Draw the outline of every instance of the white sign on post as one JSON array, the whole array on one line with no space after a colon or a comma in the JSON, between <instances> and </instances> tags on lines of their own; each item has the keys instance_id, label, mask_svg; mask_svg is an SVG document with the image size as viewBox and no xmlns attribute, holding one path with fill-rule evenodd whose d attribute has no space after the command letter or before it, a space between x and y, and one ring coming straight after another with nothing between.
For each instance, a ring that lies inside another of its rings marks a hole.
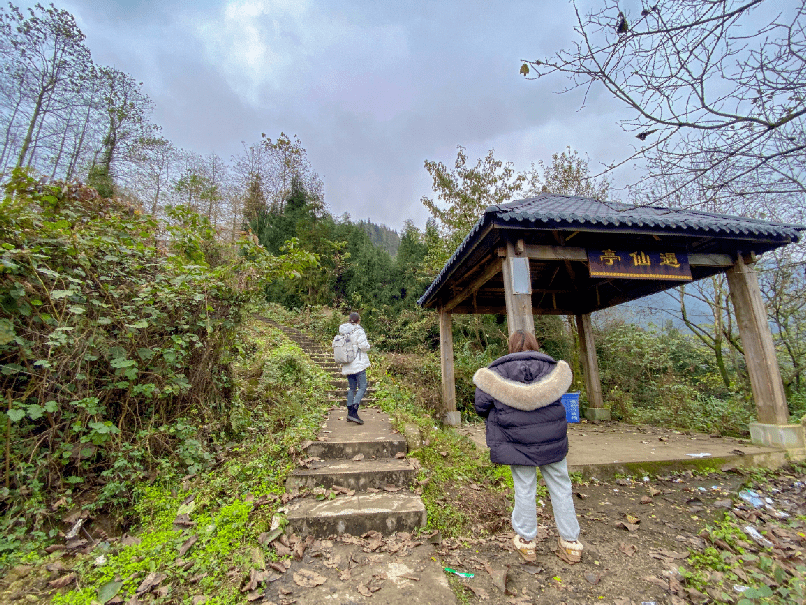
<instances>
[{"instance_id":1,"label":"white sign on post","mask_svg":"<svg viewBox=\"0 0 806 605\"><path fill-rule=\"evenodd\" d=\"M512 294L527 294L531 295L532 291L531 286L531 281L529 264L529 260L524 257L509 257L512 280Z\"/></svg>"}]
</instances>

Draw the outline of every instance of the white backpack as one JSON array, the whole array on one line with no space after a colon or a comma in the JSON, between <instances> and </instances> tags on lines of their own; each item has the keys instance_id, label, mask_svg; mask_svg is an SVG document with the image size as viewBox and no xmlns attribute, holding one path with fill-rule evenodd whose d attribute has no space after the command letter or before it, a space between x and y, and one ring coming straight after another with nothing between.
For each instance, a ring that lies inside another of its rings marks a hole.
<instances>
[{"instance_id":1,"label":"white backpack","mask_svg":"<svg viewBox=\"0 0 806 605\"><path fill-rule=\"evenodd\" d=\"M335 362L345 365L351 363L356 357L356 350L354 344L351 339L349 334L339 334L334 337L332 344L333 348L333 353Z\"/></svg>"}]
</instances>

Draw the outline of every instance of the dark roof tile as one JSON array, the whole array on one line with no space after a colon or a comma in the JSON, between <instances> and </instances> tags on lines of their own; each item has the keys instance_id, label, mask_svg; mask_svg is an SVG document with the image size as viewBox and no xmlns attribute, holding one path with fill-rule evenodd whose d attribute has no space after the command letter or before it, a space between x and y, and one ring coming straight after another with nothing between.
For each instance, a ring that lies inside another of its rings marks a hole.
<instances>
[{"instance_id":1,"label":"dark roof tile","mask_svg":"<svg viewBox=\"0 0 806 605\"><path fill-rule=\"evenodd\" d=\"M759 237L785 240L798 241L800 231L806 230L806 226L780 223L745 217L726 215L696 210L650 206L637 206L611 201L602 201L576 196L566 196L544 193L534 197L488 207L417 303L423 305L439 287L483 227L493 222L503 226L543 228L581 228L588 226L602 226L617 231L621 228L639 229L659 233L680 233L694 235L742 235L750 238Z\"/></svg>"}]
</instances>

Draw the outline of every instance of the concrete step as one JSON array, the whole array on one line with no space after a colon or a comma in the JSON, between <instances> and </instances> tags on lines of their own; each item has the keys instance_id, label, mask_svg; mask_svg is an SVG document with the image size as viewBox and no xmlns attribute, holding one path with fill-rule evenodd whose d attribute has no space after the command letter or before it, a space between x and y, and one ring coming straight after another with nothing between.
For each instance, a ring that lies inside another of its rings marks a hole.
<instances>
[{"instance_id":1,"label":"concrete step","mask_svg":"<svg viewBox=\"0 0 806 605\"><path fill-rule=\"evenodd\" d=\"M359 409L359 415L365 422L364 426L346 421L347 411L345 407L336 407L331 409L319 433L321 440L308 443L304 448L308 456L323 459L350 459L361 453L367 458L395 458L398 453L407 453L407 444L405 438L399 434L393 432L387 415L375 408Z\"/></svg>"},{"instance_id":2,"label":"concrete step","mask_svg":"<svg viewBox=\"0 0 806 605\"><path fill-rule=\"evenodd\" d=\"M299 535L312 535L316 537L324 537L343 534L360 535L373 530L386 535L401 531L409 532L426 525L427 519L426 509L420 497L405 491L390 493L358 493L353 496L340 496L332 500L319 501L310 497L292 501L288 506L287 518L290 529Z\"/></svg>"},{"instance_id":3,"label":"concrete step","mask_svg":"<svg viewBox=\"0 0 806 605\"><path fill-rule=\"evenodd\" d=\"M378 459L366 458L360 461L348 459L313 461L308 468L300 468L293 471L286 484L287 490L320 487L329 488L339 486L358 491L366 491L370 488L382 489L388 486L407 487L413 484L416 474L414 466L407 459L384 458Z\"/></svg>"},{"instance_id":4,"label":"concrete step","mask_svg":"<svg viewBox=\"0 0 806 605\"><path fill-rule=\"evenodd\" d=\"M349 384L345 376L343 379L339 378L333 378L331 381L331 388L336 390L341 389L347 390ZM368 386L366 392L374 392L377 388L374 386Z\"/></svg>"},{"instance_id":5,"label":"concrete step","mask_svg":"<svg viewBox=\"0 0 806 605\"><path fill-rule=\"evenodd\" d=\"M328 395L325 400L329 402L333 405L337 405L341 407L346 407L346 395L343 391L333 395ZM362 413L367 407L373 407L377 402L377 398L369 396L364 396L362 399L360 404Z\"/></svg>"},{"instance_id":6,"label":"concrete step","mask_svg":"<svg viewBox=\"0 0 806 605\"><path fill-rule=\"evenodd\" d=\"M346 386L343 388L335 388L325 391L325 395L333 397L346 397L347 389ZM374 397L378 391L374 388L368 388L364 394L364 398L370 397Z\"/></svg>"}]
</instances>

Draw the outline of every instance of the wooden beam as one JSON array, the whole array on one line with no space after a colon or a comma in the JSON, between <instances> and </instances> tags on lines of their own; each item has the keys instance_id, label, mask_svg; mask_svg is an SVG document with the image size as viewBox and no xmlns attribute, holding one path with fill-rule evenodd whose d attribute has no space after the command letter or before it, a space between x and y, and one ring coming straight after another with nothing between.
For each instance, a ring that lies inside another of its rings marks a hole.
<instances>
[{"instance_id":1,"label":"wooden beam","mask_svg":"<svg viewBox=\"0 0 806 605\"><path fill-rule=\"evenodd\" d=\"M596 346L593 340L593 331L591 327L591 317L588 313L576 316L577 326L577 331L579 334L579 343L582 360L582 368L585 373L585 390L588 395L588 402L592 408L604 408L604 400L602 397L602 383L599 377L599 361L596 357Z\"/></svg>"},{"instance_id":2,"label":"wooden beam","mask_svg":"<svg viewBox=\"0 0 806 605\"><path fill-rule=\"evenodd\" d=\"M764 304L761 295L756 271L745 263L740 254L735 264L726 273L739 328L749 377L757 409L758 421L764 424L787 424L789 419L788 408L777 358Z\"/></svg>"},{"instance_id":3,"label":"wooden beam","mask_svg":"<svg viewBox=\"0 0 806 605\"><path fill-rule=\"evenodd\" d=\"M501 272L502 260L496 257L488 268L450 301L444 307L446 311L450 311L455 307L472 295L473 295L485 284L492 278Z\"/></svg>"},{"instance_id":4,"label":"wooden beam","mask_svg":"<svg viewBox=\"0 0 806 605\"><path fill-rule=\"evenodd\" d=\"M582 261L586 262L588 261L586 248L539 245L525 245L523 254L528 258L535 260L553 260Z\"/></svg>"},{"instance_id":5,"label":"wooden beam","mask_svg":"<svg viewBox=\"0 0 806 605\"><path fill-rule=\"evenodd\" d=\"M734 262L731 256L727 254L688 254L689 266L704 266L725 267L729 267L733 266Z\"/></svg>"},{"instance_id":6,"label":"wooden beam","mask_svg":"<svg viewBox=\"0 0 806 605\"><path fill-rule=\"evenodd\" d=\"M443 404L445 413L456 411L456 400L453 343L451 314L442 307L439 310L440 342L440 352Z\"/></svg>"},{"instance_id":7,"label":"wooden beam","mask_svg":"<svg viewBox=\"0 0 806 605\"><path fill-rule=\"evenodd\" d=\"M456 315L463 314L487 314L496 315L498 314L505 315L507 311L506 306L496 306L484 305L480 306L462 305L460 304L452 309L451 313Z\"/></svg>"},{"instance_id":8,"label":"wooden beam","mask_svg":"<svg viewBox=\"0 0 806 605\"><path fill-rule=\"evenodd\" d=\"M519 330L534 334L534 320L532 310L532 293L515 294L511 264L512 259L517 257L512 242L507 243L507 254L502 266L504 281L508 331L510 335Z\"/></svg>"},{"instance_id":9,"label":"wooden beam","mask_svg":"<svg viewBox=\"0 0 806 605\"><path fill-rule=\"evenodd\" d=\"M499 306L483 305L474 307L467 305L459 305L451 311L451 315L462 315L483 314L498 315L496 314L507 315L507 308ZM580 310L576 309L562 308L552 309L532 307L532 315L571 315L575 314Z\"/></svg>"}]
</instances>

